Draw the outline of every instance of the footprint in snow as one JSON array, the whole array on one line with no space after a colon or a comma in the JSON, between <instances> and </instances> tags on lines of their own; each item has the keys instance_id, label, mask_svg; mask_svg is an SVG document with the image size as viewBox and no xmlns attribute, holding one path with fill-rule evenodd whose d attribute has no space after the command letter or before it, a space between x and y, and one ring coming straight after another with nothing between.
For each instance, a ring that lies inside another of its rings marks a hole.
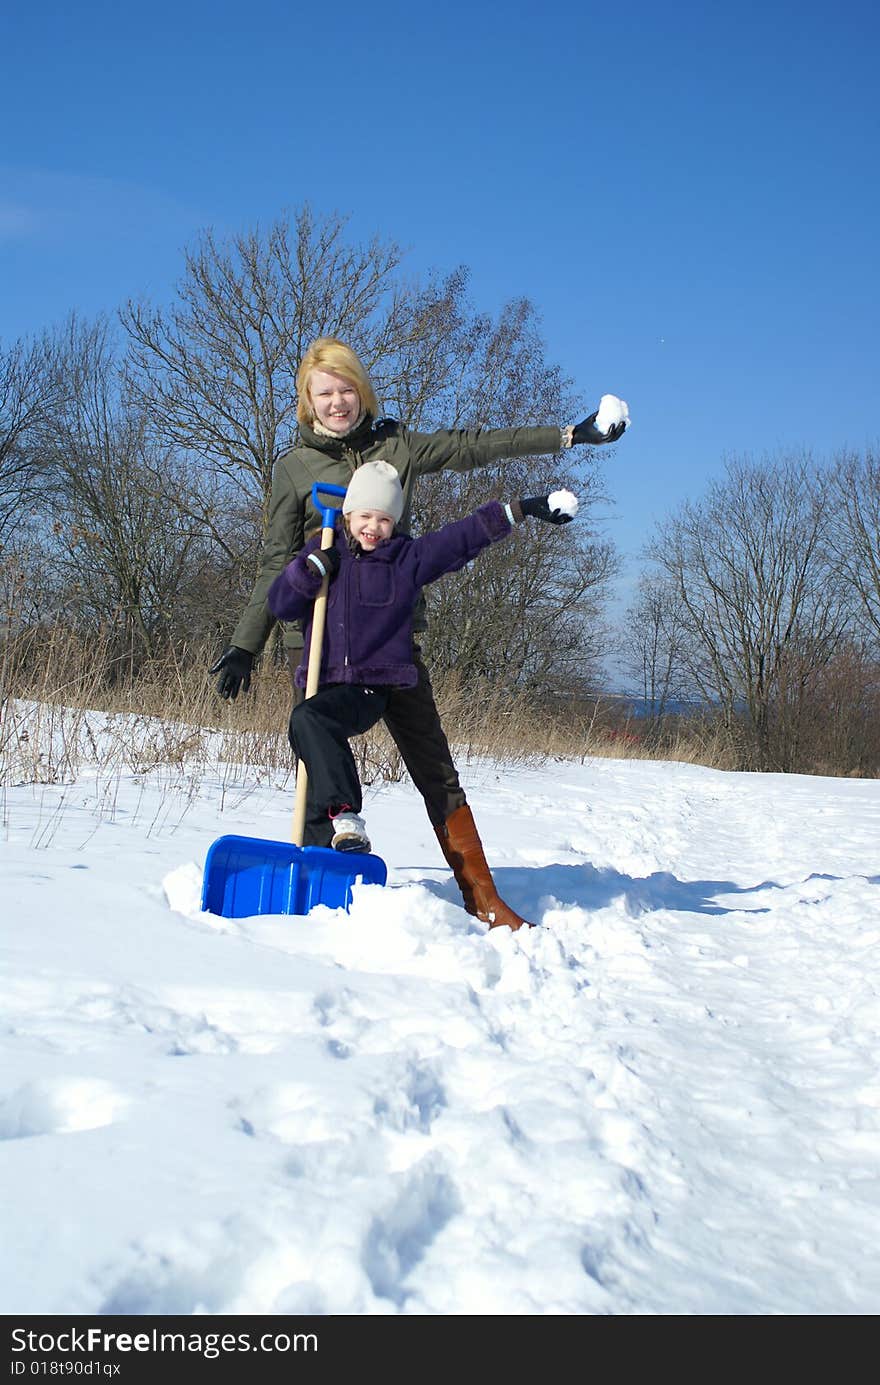
<instances>
[{"instance_id":1,"label":"footprint in snow","mask_svg":"<svg viewBox=\"0 0 880 1385\"><path fill-rule=\"evenodd\" d=\"M100 1079L64 1077L39 1079L24 1084L12 1092L0 1097L0 1139L11 1140L47 1134L69 1133L96 1129L113 1123L129 1106L129 1098L109 1083Z\"/></svg>"}]
</instances>

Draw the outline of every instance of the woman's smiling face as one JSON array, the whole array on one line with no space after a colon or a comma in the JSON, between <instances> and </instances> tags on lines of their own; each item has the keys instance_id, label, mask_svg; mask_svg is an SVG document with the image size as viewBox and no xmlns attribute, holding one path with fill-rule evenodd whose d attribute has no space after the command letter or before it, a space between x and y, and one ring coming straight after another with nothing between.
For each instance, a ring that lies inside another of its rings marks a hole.
<instances>
[{"instance_id":1,"label":"woman's smiling face","mask_svg":"<svg viewBox=\"0 0 880 1385\"><path fill-rule=\"evenodd\" d=\"M361 411L361 403L358 391L350 381L333 373L315 369L309 377L308 391L317 421L330 432L341 435L347 433L355 424Z\"/></svg>"}]
</instances>

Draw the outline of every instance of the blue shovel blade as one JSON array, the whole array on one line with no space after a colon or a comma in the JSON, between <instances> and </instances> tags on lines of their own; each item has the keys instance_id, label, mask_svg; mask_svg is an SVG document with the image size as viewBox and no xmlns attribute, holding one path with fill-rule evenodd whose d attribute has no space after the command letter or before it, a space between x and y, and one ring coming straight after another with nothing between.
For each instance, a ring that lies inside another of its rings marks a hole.
<instances>
[{"instance_id":1,"label":"blue shovel blade","mask_svg":"<svg viewBox=\"0 0 880 1385\"><path fill-rule=\"evenodd\" d=\"M352 886L359 881L385 885L388 871L383 860L375 855L338 851L316 846L300 847L293 844L229 835L212 842L206 857L202 896L202 910L230 918L247 917L263 914L307 914L317 903L332 908L350 908Z\"/></svg>"}]
</instances>

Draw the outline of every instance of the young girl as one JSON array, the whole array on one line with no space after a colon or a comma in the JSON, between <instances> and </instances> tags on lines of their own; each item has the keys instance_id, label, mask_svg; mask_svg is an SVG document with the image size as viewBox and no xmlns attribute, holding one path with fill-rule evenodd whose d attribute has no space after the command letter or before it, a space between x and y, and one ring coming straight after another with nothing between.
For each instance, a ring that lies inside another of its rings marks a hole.
<instances>
[{"instance_id":1,"label":"young girl","mask_svg":"<svg viewBox=\"0 0 880 1385\"><path fill-rule=\"evenodd\" d=\"M573 515L550 507L546 496L518 500L506 505L491 500L469 516L417 539L395 531L404 509L404 495L397 469L383 459L359 466L346 490L333 548L321 550L317 534L271 584L267 599L270 610L281 620L304 619L306 650L310 646L312 607L326 575L330 580L318 693L293 708L289 732L291 744L306 766L308 777L308 821L332 820L331 846L338 850L371 850L361 813L361 788L348 738L368 730L383 717L391 690L415 686L419 677L413 658L413 608L421 588L448 572L460 569L488 545L510 534L512 525L530 515L555 524L567 523ZM305 658L294 675L298 686L305 686L307 669Z\"/></svg>"}]
</instances>

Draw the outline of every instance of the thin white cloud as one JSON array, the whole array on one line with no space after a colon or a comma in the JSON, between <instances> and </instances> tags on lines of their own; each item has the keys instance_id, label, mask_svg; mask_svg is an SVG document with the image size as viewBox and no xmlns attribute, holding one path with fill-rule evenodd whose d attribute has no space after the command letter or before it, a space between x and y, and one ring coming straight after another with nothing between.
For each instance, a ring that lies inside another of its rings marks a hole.
<instances>
[{"instance_id":1,"label":"thin white cloud","mask_svg":"<svg viewBox=\"0 0 880 1385\"><path fill-rule=\"evenodd\" d=\"M125 233L144 224L196 228L201 223L197 211L160 189L124 179L103 178L87 174L7 167L0 167L0 237L7 239L44 235L51 237L91 234Z\"/></svg>"}]
</instances>

